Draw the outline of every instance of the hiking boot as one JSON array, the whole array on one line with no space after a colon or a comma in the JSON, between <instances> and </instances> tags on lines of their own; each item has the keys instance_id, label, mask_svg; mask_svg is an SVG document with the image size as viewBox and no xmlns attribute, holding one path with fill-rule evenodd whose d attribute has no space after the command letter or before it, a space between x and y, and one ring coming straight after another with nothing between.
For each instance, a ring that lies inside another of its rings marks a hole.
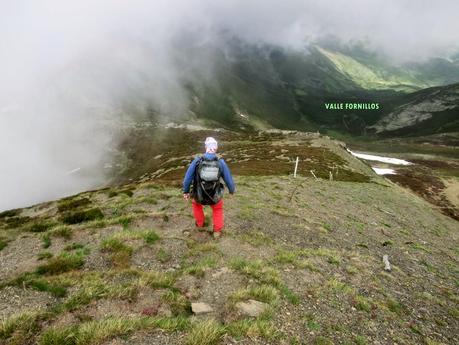
<instances>
[{"instance_id":1,"label":"hiking boot","mask_svg":"<svg viewBox=\"0 0 459 345\"><path fill-rule=\"evenodd\" d=\"M195 226L198 231L202 231L201 232L206 230L206 227L204 223L202 226L199 226L195 221Z\"/></svg>"},{"instance_id":2,"label":"hiking boot","mask_svg":"<svg viewBox=\"0 0 459 345\"><path fill-rule=\"evenodd\" d=\"M216 241L218 239L222 236L221 232L213 232L213 237Z\"/></svg>"}]
</instances>

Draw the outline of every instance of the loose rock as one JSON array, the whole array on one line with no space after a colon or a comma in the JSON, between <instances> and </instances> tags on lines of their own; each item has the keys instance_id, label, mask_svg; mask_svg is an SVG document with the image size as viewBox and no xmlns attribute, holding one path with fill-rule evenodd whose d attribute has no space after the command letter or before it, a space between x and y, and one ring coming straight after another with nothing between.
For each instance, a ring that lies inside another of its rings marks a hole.
<instances>
[{"instance_id":1,"label":"loose rock","mask_svg":"<svg viewBox=\"0 0 459 345\"><path fill-rule=\"evenodd\" d=\"M246 302L237 302L236 307L242 314L247 315L252 317L256 317L263 313L267 308L268 306L267 304L262 302L251 299Z\"/></svg>"},{"instance_id":2,"label":"loose rock","mask_svg":"<svg viewBox=\"0 0 459 345\"><path fill-rule=\"evenodd\" d=\"M209 305L205 303L201 302L191 303L192 312L197 315L202 314L208 313L213 311L213 308Z\"/></svg>"}]
</instances>

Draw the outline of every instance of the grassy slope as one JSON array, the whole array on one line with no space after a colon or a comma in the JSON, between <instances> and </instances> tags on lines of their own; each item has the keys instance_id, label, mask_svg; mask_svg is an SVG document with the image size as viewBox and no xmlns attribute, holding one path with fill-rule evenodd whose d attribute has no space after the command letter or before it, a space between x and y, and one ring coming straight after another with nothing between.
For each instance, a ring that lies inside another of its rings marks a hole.
<instances>
[{"instance_id":1,"label":"grassy slope","mask_svg":"<svg viewBox=\"0 0 459 345\"><path fill-rule=\"evenodd\" d=\"M421 88L431 86L428 84L420 81L401 70L396 71L399 73L388 73L388 71L383 69L379 69L374 66L362 63L358 61L350 56L337 52L330 51L319 47L317 49L334 64L339 71L348 77L363 89L380 89L391 89L406 92L410 92L418 90Z\"/></svg>"},{"instance_id":2,"label":"grassy slope","mask_svg":"<svg viewBox=\"0 0 459 345\"><path fill-rule=\"evenodd\" d=\"M68 199L2 214L2 237L6 246L0 251L1 271L0 309L5 320L0 326L0 344L100 344L113 337L122 336L127 343L149 344L153 338L168 344L208 344L231 343L231 339L244 339L243 343L334 344L398 343L453 344L459 320L457 292L458 270L458 244L457 223L441 214L421 199L376 176L365 182L314 180L306 169L300 170L303 176L293 179L280 170L269 176L244 176L255 164L242 164L236 180L238 187L236 196L225 198L226 218L226 235L216 243L208 234L193 230L189 204L183 201L177 187L148 182L85 193ZM235 311L235 302L250 298L266 302L269 306L266 312L256 319L245 318ZM353 158L342 156L339 148L323 139L312 143L320 144L343 157L348 168L369 175L368 167ZM203 318L191 317L190 301L208 302L216 311ZM382 257L387 253L394 268L390 273L383 270ZM82 223L67 224L76 218ZM319 162L311 168L319 169Z\"/></svg>"}]
</instances>

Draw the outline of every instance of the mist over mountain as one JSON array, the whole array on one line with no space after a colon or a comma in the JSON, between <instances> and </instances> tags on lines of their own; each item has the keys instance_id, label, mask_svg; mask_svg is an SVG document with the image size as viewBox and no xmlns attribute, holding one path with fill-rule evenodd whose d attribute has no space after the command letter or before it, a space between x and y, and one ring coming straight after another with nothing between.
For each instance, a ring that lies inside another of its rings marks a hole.
<instances>
[{"instance_id":1,"label":"mist over mountain","mask_svg":"<svg viewBox=\"0 0 459 345\"><path fill-rule=\"evenodd\" d=\"M69 194L102 184L105 177L103 166L111 163L111 153L120 138L124 123L147 119L163 122L203 121L207 124L235 129L280 127L313 130L324 128L343 129L358 133L380 120L384 113L348 114L323 113L323 101L357 100L383 101L404 93L459 81L457 52L459 27L455 17L459 7L456 1L427 2L393 1L290 1L282 4L272 1L143 1L82 1L72 4L48 0L39 3L11 1L3 2L0 14L0 74L2 78L0 89L0 189L2 193L0 209L15 207Z\"/></svg>"}]
</instances>

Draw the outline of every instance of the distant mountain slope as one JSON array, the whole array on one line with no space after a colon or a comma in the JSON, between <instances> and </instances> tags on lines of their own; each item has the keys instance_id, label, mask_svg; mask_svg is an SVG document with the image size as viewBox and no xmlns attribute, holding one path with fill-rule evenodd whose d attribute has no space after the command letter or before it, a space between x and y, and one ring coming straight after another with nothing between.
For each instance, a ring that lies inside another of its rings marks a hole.
<instances>
[{"instance_id":1,"label":"distant mountain slope","mask_svg":"<svg viewBox=\"0 0 459 345\"><path fill-rule=\"evenodd\" d=\"M427 87L432 86L427 79L423 81L415 77L408 71L401 68L390 68L381 64L377 65L373 65L365 61L360 62L352 57L339 52L334 52L323 48L317 47L318 51L330 60L339 72L348 77L363 89L388 90L388 89L405 92L412 92Z\"/></svg>"},{"instance_id":2,"label":"distant mountain slope","mask_svg":"<svg viewBox=\"0 0 459 345\"><path fill-rule=\"evenodd\" d=\"M395 108L389 113L382 118L374 125L369 127L379 134L390 135L416 135L459 131L459 84L455 84L446 86L430 88L400 97L396 102Z\"/></svg>"},{"instance_id":3,"label":"distant mountain slope","mask_svg":"<svg viewBox=\"0 0 459 345\"><path fill-rule=\"evenodd\" d=\"M193 104L191 108L193 116L212 121L231 128L251 128L265 129L270 127L286 129L293 128L303 130L333 129L362 135L411 97L406 95L416 91L414 98L431 97L431 92L419 92L423 89L459 80L459 64L442 59L432 60L422 64L395 66L379 57L356 50L356 52L313 46L307 52L291 51L271 46L254 46L235 40L231 45L229 52L215 49L214 77L212 81L207 80L189 82L188 87ZM326 110L324 103L354 103L380 103L380 110ZM449 122L452 118L447 116L439 119L432 131L455 128ZM424 112L426 118L428 110L428 106Z\"/></svg>"}]
</instances>

